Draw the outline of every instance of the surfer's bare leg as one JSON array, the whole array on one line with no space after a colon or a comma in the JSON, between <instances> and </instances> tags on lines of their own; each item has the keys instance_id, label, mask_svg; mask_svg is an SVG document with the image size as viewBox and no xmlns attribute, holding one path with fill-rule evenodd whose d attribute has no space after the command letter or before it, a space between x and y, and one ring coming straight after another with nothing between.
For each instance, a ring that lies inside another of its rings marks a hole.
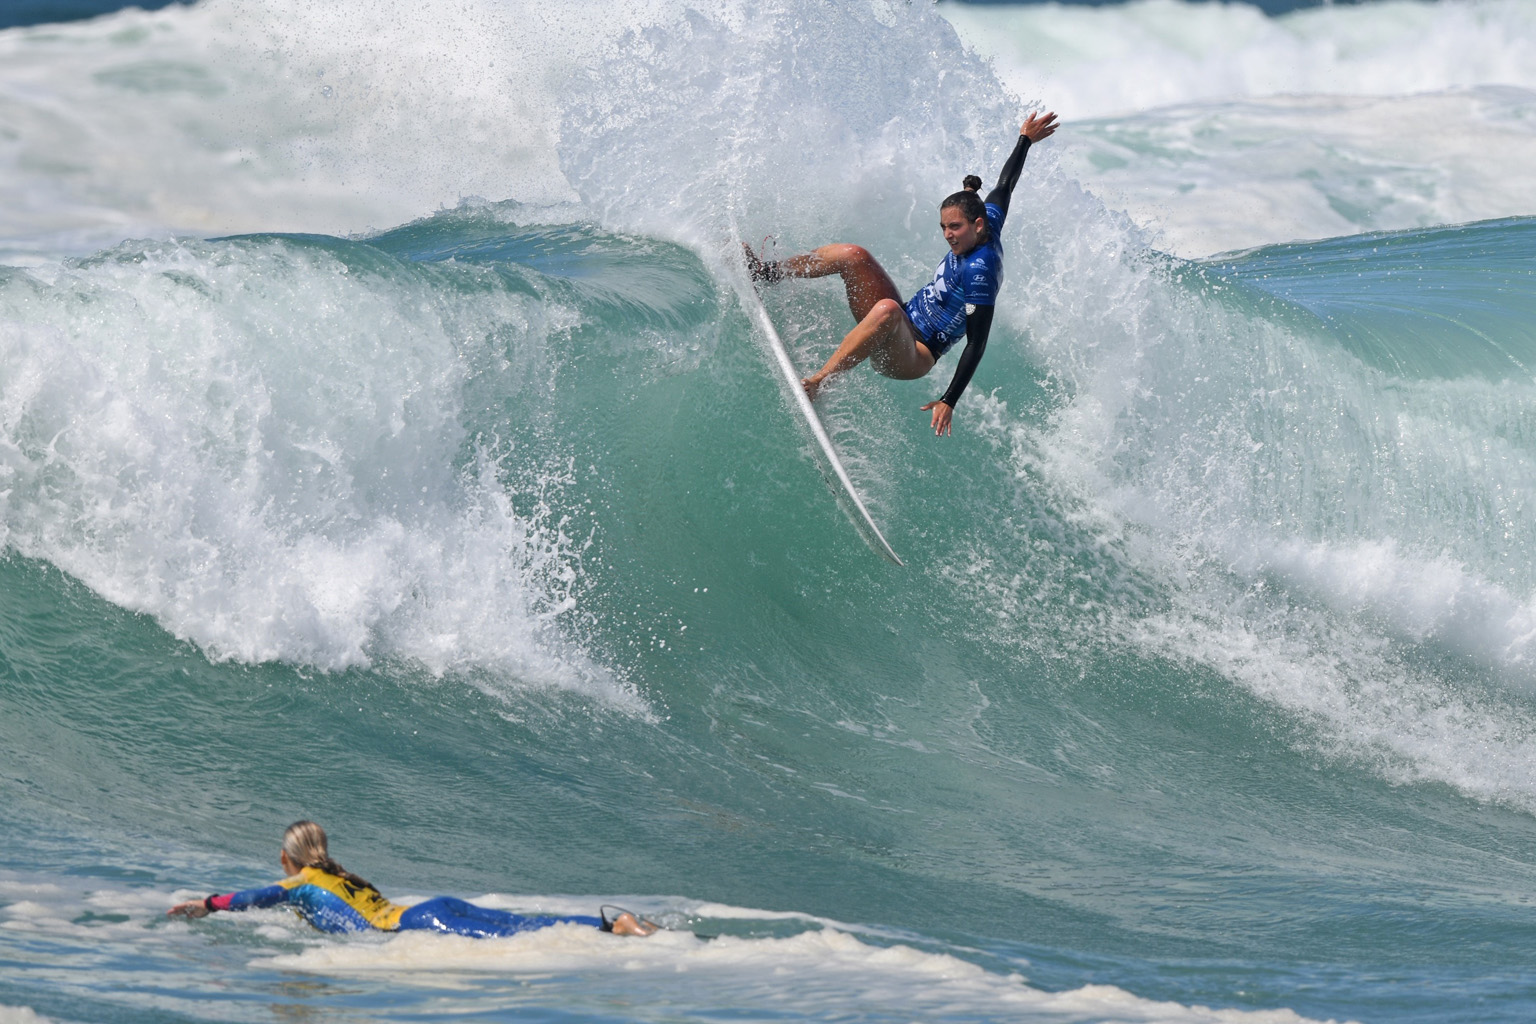
<instances>
[{"instance_id":1,"label":"surfer's bare leg","mask_svg":"<svg viewBox=\"0 0 1536 1024\"><path fill-rule=\"evenodd\" d=\"M868 358L881 374L897 379L914 379L926 376L936 361L918 336L899 301L891 298L881 298L872 304L863 318L845 337L837 350L817 373L803 379L802 383L809 397L815 399L826 380L853 367Z\"/></svg>"},{"instance_id":2,"label":"surfer's bare leg","mask_svg":"<svg viewBox=\"0 0 1536 1024\"><path fill-rule=\"evenodd\" d=\"M839 275L843 278L850 310L856 320L862 321L876 302L888 298L900 303L900 295L889 275L865 248L855 245L839 243L823 246L811 252L778 261L765 261L743 244L749 270L754 280L775 283L787 277L812 278Z\"/></svg>"},{"instance_id":3,"label":"surfer's bare leg","mask_svg":"<svg viewBox=\"0 0 1536 1024\"><path fill-rule=\"evenodd\" d=\"M773 262L764 262L746 247L749 268L756 280L777 281L787 277L814 278L836 275L843 277L849 307L858 324L846 335L836 352L817 373L802 380L808 396L814 399L825 380L855 366L868 358L883 375L899 379L914 379L927 375L936 361L920 339L907 316L894 282L874 257L861 246L840 243L820 247L812 252Z\"/></svg>"},{"instance_id":4,"label":"surfer's bare leg","mask_svg":"<svg viewBox=\"0 0 1536 1024\"><path fill-rule=\"evenodd\" d=\"M857 245L839 243L820 247L812 252L779 261L777 265L783 277L816 278L835 275L842 276L850 309L856 320L863 321L877 302L887 298L900 304L900 294L887 272L867 250Z\"/></svg>"}]
</instances>

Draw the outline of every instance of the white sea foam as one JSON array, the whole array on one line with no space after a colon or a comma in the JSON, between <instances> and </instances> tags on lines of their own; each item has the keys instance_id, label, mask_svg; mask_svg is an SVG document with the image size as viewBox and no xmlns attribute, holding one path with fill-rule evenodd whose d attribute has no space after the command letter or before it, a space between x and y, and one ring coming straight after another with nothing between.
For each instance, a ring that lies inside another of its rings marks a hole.
<instances>
[{"instance_id":1,"label":"white sea foam","mask_svg":"<svg viewBox=\"0 0 1536 1024\"><path fill-rule=\"evenodd\" d=\"M651 184L681 176L690 187L709 179L697 154L729 142L732 165L712 169L738 182L784 171L809 181L843 180L917 206L960 158L963 170L985 170L970 156L1000 99L931 21L886 13L882 48L911 50L909 35L932 41L932 72L861 62L805 63L819 43L783 29L781 12L725 1L693 7L671 0L607 4L602 18L558 5L479 2L430 11L367 0L315 5L283 0L207 0L191 8L125 12L79 25L0 32L0 257L13 261L100 248L128 235L256 230L350 232L400 223L466 196L538 202L600 197L620 183L590 177L603 155L583 149L584 129L612 141L619 106L651 127L651 148L625 147L624 184L635 206L675 229L676 210ZM1046 4L1004 9L940 6L1021 99L1049 101L1070 123L1033 162L1055 160L1112 206L1127 209L1168 250L1188 256L1301 237L1476 219L1536 211L1536 187L1523 172L1535 151L1536 11L1527 0L1329 6L1269 19L1250 6L1151 1L1094 8ZM711 75L612 73L645 46L667 62L690 34ZM762 186L732 196L736 213L785 226L795 215L788 182L770 210ZM876 21L865 4L820 14L829 31L866 32ZM771 75L786 59L818 70L791 98ZM573 113L572 101L595 68L610 100ZM754 111L744 122L721 121L721 110ZM732 46L702 51L712 33Z\"/></svg>"},{"instance_id":2,"label":"white sea foam","mask_svg":"<svg viewBox=\"0 0 1536 1024\"><path fill-rule=\"evenodd\" d=\"M107 887L64 891L36 879L0 878L6 892L32 892L43 902L19 901L0 910L7 920L58 943L89 938L61 960L55 949L45 967L63 982L81 957L99 957L103 948L133 949L142 970L155 970L164 954L183 972L187 944L205 945L208 930L240 929L258 938L253 966L335 977L394 978L409 991L429 990L437 1013L547 1006L549 981L561 984L563 1006L613 1016L613 1005L623 1005L626 1019L668 1020L697 1014L701 1006L820 1019L846 1012L928 1020L1015 1019L1063 1023L1076 1021L1136 1024L1301 1024L1308 1019L1286 1009L1246 1011L1147 1000L1114 986L1092 985L1053 993L1033 986L1016 970L991 970L949 954L915 948L909 935L853 926L809 915L673 899L607 897L677 927L644 939L611 936L585 925L559 925L502 939L475 939L421 932L335 936L319 934L286 910L254 911L198 921L165 921L164 908L199 892ZM606 898L488 895L474 902L529 913L587 913ZM750 933L703 940L686 929L689 922ZM486 987L485 980L499 978L525 981L511 988ZM185 995L198 999L203 982L194 979ZM779 936L749 937L755 927Z\"/></svg>"},{"instance_id":3,"label":"white sea foam","mask_svg":"<svg viewBox=\"0 0 1536 1024\"><path fill-rule=\"evenodd\" d=\"M470 196L543 204L581 197L612 225L643 220L676 234L681 213L714 207L745 215L772 212L776 227L794 220L799 182L811 182L810 197L880 192L885 201L926 208L936 187L920 178L941 170L946 184L982 150L992 160L1006 148L1004 105L988 72L962 51L948 25L930 12L875 0L817 10L817 34L794 31L805 15L791 4L618 0L594 10L487 0L431 9L371 0L316 5L289 0L205 0L154 12L125 11L87 23L0 32L0 103L8 129L0 141L0 238L11 261L93 249L139 233L287 230L345 233L398 224ZM844 39L876 34L883 49L907 51L932 74L884 62L843 60ZM787 64L816 69L810 81L777 75ZM929 79L942 73L951 85L935 95Z\"/></svg>"},{"instance_id":4,"label":"white sea foam","mask_svg":"<svg viewBox=\"0 0 1536 1024\"><path fill-rule=\"evenodd\" d=\"M0 1005L0 1024L47 1024L49 1019L38 1014L29 1007Z\"/></svg>"},{"instance_id":5,"label":"white sea foam","mask_svg":"<svg viewBox=\"0 0 1536 1024\"><path fill-rule=\"evenodd\" d=\"M1536 213L1536 179L1523 171L1536 160L1536 92L1515 87L1486 87L1400 97L1292 96L1165 108L1128 118L1104 119L1077 126L1063 140L1063 166L1112 207L1125 209L1151 233L1157 247L1182 256L1199 256L1275 242L1449 224Z\"/></svg>"},{"instance_id":6,"label":"white sea foam","mask_svg":"<svg viewBox=\"0 0 1536 1024\"><path fill-rule=\"evenodd\" d=\"M1041 99L1068 120L1059 140L1065 168L1113 207L1126 209L1171 253L1194 256L1282 241L1536 213L1536 183L1525 171L1536 155L1536 6L1525 0L1423 3L1394 0L1360 5L1325 5L1272 18L1245 4L1184 3L1177 0L1138 0L1099 8L1050 4L995 8L949 4L940 7L968 42L993 58L1000 77L1022 97Z\"/></svg>"},{"instance_id":7,"label":"white sea foam","mask_svg":"<svg viewBox=\"0 0 1536 1024\"><path fill-rule=\"evenodd\" d=\"M577 598L582 537L565 534L565 513L552 510L568 469L553 446L540 453L538 474L511 483L488 456L464 459L474 445L463 420L466 381L498 379L511 392L542 372L544 332L565 313L495 288L455 297L398 268L353 266L321 250L272 241L219 246L193 242L132 246L93 261L0 277L0 496L5 544L24 555L48 560L125 608L145 612L218 659L274 660L338 669L382 658L408 658L436 672L490 670L506 680L568 687L633 704L629 690L583 655L561 625Z\"/></svg>"},{"instance_id":8,"label":"white sea foam","mask_svg":"<svg viewBox=\"0 0 1536 1024\"><path fill-rule=\"evenodd\" d=\"M1504 85L1536 89L1536 5L1527 0L1396 0L1311 7L1272 17L1245 3L1210 4L1177 0L1133 0L1129 3L1100 6L1072 6L1050 3L992 7L943 3L940 9L968 42L994 59L1001 78L1022 97L1044 97L1068 119L1122 116L1155 108L1283 95L1398 96L1482 85Z\"/></svg>"},{"instance_id":9,"label":"white sea foam","mask_svg":"<svg viewBox=\"0 0 1536 1024\"><path fill-rule=\"evenodd\" d=\"M324 974L386 973L412 977L437 972L530 976L579 975L584 985L601 993L619 971L630 995L643 994L641 1019L664 1018L669 1007L710 1005L822 1018L846 1012L892 1014L928 1020L1013 1018L1046 1021L1285 1024L1306 1020L1288 1010L1256 1011L1225 1010L1146 1000L1113 986L1095 985L1051 993L1030 986L1018 974L996 974L953 956L922 951L903 944L876 944L836 929L809 930L788 938L721 937L705 942L686 932L664 932L645 940L612 937L583 926L558 926L501 940L480 940L406 933L382 943L329 943L261 963ZM686 996L678 996L678 977L686 978Z\"/></svg>"},{"instance_id":10,"label":"white sea foam","mask_svg":"<svg viewBox=\"0 0 1536 1024\"><path fill-rule=\"evenodd\" d=\"M557 99L564 78L606 40L678 5L660 0L609 4L599 19L583 8L537 3L460 3L449 8L364 0L316 4L279 0L208 0L153 12L127 10L88 22L0 32L0 237L14 260L34 253L90 251L126 237L173 230L203 233L279 230L343 233L393 226L469 196L547 202L574 198L555 157Z\"/></svg>"},{"instance_id":11,"label":"white sea foam","mask_svg":"<svg viewBox=\"0 0 1536 1024\"><path fill-rule=\"evenodd\" d=\"M1250 565L1285 576L1299 591L1310 591L1334 608L1347 613L1364 612L1387 622L1395 634L1414 642L1438 637L1455 649L1494 668L1509 670L1511 677L1523 683L1533 682L1532 664L1536 657L1536 596L1522 599L1446 555L1416 556L1402 550L1401 545L1391 538L1338 545L1288 540L1271 547Z\"/></svg>"},{"instance_id":12,"label":"white sea foam","mask_svg":"<svg viewBox=\"0 0 1536 1024\"><path fill-rule=\"evenodd\" d=\"M1227 594L1235 611L1220 610L1209 591L1179 605L1175 611L1123 623L1125 637L1143 652L1217 672L1311 728L1319 750L1344 762L1359 764L1395 782L1441 782L1477 799L1499 802L1528 811L1536 810L1536 718L1521 704L1478 693L1439 679L1401 658L1391 643L1369 628L1299 609L1258 611L1258 602Z\"/></svg>"}]
</instances>

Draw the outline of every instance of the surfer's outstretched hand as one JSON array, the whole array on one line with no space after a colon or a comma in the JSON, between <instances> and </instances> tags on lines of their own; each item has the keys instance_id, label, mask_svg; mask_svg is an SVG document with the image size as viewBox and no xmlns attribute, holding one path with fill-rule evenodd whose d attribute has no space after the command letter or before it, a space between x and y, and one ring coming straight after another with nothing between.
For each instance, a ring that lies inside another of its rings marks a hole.
<instances>
[{"instance_id":1,"label":"surfer's outstretched hand","mask_svg":"<svg viewBox=\"0 0 1536 1024\"><path fill-rule=\"evenodd\" d=\"M1020 134L1027 136L1032 143L1038 142L1054 133L1057 127L1057 120L1054 112L1048 112L1044 114L1030 114L1021 128Z\"/></svg>"},{"instance_id":2,"label":"surfer's outstretched hand","mask_svg":"<svg viewBox=\"0 0 1536 1024\"><path fill-rule=\"evenodd\" d=\"M937 436L944 436L951 433L952 407L940 399L921 406L922 411L932 410L932 417L931 422Z\"/></svg>"}]
</instances>

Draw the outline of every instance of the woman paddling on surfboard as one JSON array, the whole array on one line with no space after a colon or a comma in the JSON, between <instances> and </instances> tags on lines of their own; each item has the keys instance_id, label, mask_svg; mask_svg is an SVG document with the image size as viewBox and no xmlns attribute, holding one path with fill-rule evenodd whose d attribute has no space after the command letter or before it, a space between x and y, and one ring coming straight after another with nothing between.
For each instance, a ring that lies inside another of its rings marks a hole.
<instances>
[{"instance_id":1,"label":"woman paddling on surfboard","mask_svg":"<svg viewBox=\"0 0 1536 1024\"><path fill-rule=\"evenodd\" d=\"M904 305L890 276L866 249L852 244L834 244L779 261L766 261L743 244L752 280L773 284L785 278L815 278L837 274L843 278L851 311L858 323L820 370L801 381L809 397L815 399L825 381L869 358L880 373L903 381L926 376L962 334L968 339L949 387L941 398L920 407L930 413L936 435L950 434L953 408L971 379L984 353L1003 274L1000 232L1030 145L1052 135L1058 125L1054 113L1029 116L996 184L983 201L978 194L982 181L974 175L965 177L964 190L950 195L940 205L940 227L951 250L928 283Z\"/></svg>"},{"instance_id":2,"label":"woman paddling on surfboard","mask_svg":"<svg viewBox=\"0 0 1536 1024\"><path fill-rule=\"evenodd\" d=\"M288 904L318 930L327 932L428 930L479 938L508 936L561 923L583 924L621 935L647 936L659 927L623 910L610 919L604 907L599 916L527 916L475 905L450 897L439 897L408 907L389 902L368 882L346 870L329 856L326 832L312 821L299 821L288 827L283 838L279 860L287 878L270 886L183 902L169 909L167 915L199 918L215 911L237 911Z\"/></svg>"}]
</instances>

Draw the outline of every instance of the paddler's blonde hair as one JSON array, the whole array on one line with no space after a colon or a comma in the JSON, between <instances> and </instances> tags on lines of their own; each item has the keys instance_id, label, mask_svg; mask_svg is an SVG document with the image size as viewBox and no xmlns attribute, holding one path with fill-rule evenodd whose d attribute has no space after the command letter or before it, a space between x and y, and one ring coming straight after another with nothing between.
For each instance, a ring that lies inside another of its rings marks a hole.
<instances>
[{"instance_id":1,"label":"paddler's blonde hair","mask_svg":"<svg viewBox=\"0 0 1536 1024\"><path fill-rule=\"evenodd\" d=\"M327 834L324 829L314 821L302 820L290 825L284 832L282 847L288 858L300 867L312 867L339 877L360 888L378 891L371 883L347 871L329 855Z\"/></svg>"}]
</instances>

